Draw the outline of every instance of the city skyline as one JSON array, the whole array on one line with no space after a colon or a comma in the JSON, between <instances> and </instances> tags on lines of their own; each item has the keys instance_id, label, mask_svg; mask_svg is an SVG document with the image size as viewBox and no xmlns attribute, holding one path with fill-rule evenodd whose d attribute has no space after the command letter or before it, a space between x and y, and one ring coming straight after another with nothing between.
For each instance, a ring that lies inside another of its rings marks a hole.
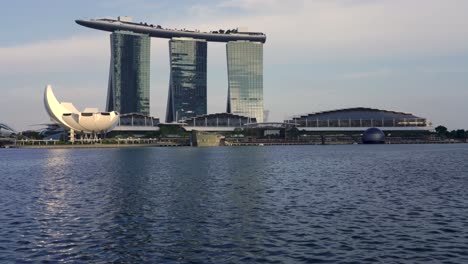
<instances>
[{"instance_id":1,"label":"city skyline","mask_svg":"<svg viewBox=\"0 0 468 264\"><path fill-rule=\"evenodd\" d=\"M18 130L35 129L31 125L50 121L41 106L40 97L42 87L48 83L58 87L59 97L69 97L77 92L76 105L97 105L104 109L108 77L109 47L107 34L94 33L75 24L74 20L83 17L95 17L127 15L137 20L160 24L168 27L210 30L248 26L250 31L266 32L269 40L265 47L264 84L265 109L270 110L270 120L280 121L297 114L360 106L409 112L426 117L436 125L442 124L452 129L468 128L468 120L463 116L468 110L466 105L468 76L468 31L465 26L468 22L463 13L468 3L461 1L327 1L292 1L286 5L279 1L242 0L238 1L201 1L195 5L185 1L174 3L165 0L153 5L152 1L120 2L58 3L54 1L25 4L9 3L5 6L7 13L0 28L9 36L0 40L0 73L3 84L0 102L2 112L10 109L16 114L2 117L1 121ZM167 40L152 41L151 68L151 115L164 118L169 78ZM225 46L220 44L210 44L208 63L208 113L224 112L226 108L227 74ZM20 101L24 105L18 106L11 103Z\"/></svg>"},{"instance_id":2,"label":"city skyline","mask_svg":"<svg viewBox=\"0 0 468 264\"><path fill-rule=\"evenodd\" d=\"M98 30L111 32L111 71L107 107L109 111L113 110L123 113L142 113L149 116L149 60L149 37L160 38L170 38L169 42L170 76L166 115L165 122L182 122L186 119L207 114L207 42L226 42L226 54L228 74L228 88L226 112L253 118L259 122L264 122L263 113L263 45L266 41L266 35L261 32L249 32L247 28L208 31L166 28L146 22L136 22L129 16L120 16L116 19L105 18L93 19L80 19L75 21L78 25ZM144 110L140 105L147 106Z\"/></svg>"}]
</instances>

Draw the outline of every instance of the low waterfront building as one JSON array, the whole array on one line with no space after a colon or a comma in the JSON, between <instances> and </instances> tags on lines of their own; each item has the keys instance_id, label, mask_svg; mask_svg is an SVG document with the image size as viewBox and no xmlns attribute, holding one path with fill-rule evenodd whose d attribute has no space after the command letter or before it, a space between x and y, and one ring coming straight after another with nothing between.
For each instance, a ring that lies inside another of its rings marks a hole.
<instances>
[{"instance_id":1,"label":"low waterfront building","mask_svg":"<svg viewBox=\"0 0 468 264\"><path fill-rule=\"evenodd\" d=\"M369 128L376 127L384 131L427 131L432 130L432 125L428 122L426 118L419 117L413 114L408 113L360 107L355 108L341 109L313 113L297 116L284 122L294 124L298 130L305 131L364 131Z\"/></svg>"},{"instance_id":2,"label":"low waterfront building","mask_svg":"<svg viewBox=\"0 0 468 264\"><path fill-rule=\"evenodd\" d=\"M187 131L197 130L198 131L233 131L237 128L242 128L243 126L257 122L255 118L248 117L229 113L217 113L213 114L201 115L190 118L184 119L184 129Z\"/></svg>"},{"instance_id":3,"label":"low waterfront building","mask_svg":"<svg viewBox=\"0 0 468 264\"><path fill-rule=\"evenodd\" d=\"M293 129L295 125L282 122L264 122L262 123L254 123L248 124L243 127L243 131L246 135L255 137L256 138L285 138L285 135L287 135L286 131Z\"/></svg>"},{"instance_id":4,"label":"low waterfront building","mask_svg":"<svg viewBox=\"0 0 468 264\"><path fill-rule=\"evenodd\" d=\"M129 113L127 114L120 115L120 117L117 125L113 131L159 131L160 118L150 116L138 113Z\"/></svg>"},{"instance_id":5,"label":"low waterfront building","mask_svg":"<svg viewBox=\"0 0 468 264\"><path fill-rule=\"evenodd\" d=\"M127 113L120 116L117 126L111 132L106 135L107 138L121 137L150 138L159 136L160 126L160 120L159 118L146 115L139 113Z\"/></svg>"}]
</instances>

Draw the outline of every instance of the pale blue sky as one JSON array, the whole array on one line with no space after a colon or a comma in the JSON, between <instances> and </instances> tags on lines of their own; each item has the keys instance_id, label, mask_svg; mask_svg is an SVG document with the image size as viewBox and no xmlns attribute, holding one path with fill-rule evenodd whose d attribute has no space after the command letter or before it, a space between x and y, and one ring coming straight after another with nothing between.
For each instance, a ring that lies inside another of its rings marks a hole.
<instances>
[{"instance_id":1,"label":"pale blue sky","mask_svg":"<svg viewBox=\"0 0 468 264\"><path fill-rule=\"evenodd\" d=\"M41 1L8 1L2 4L2 15L0 19L0 122L5 122L19 130L40 128L30 125L50 122L41 101L45 84L51 83L59 100L70 101L80 108L96 106L104 110L107 89L109 58L109 33L85 28L75 24L74 20L81 18L115 17L119 15L131 16L137 21L143 21L168 27L209 30L247 26L251 31L264 31L268 38L264 48L264 86L265 108L270 110L270 121L279 121L295 114L361 106L408 112L427 118L436 125L443 124L452 129L461 128L468 129L468 40L468 1L461 0L257 0L183 1L123 1L72 1L45 0ZM168 44L166 39L152 39L151 72L151 113L164 119L169 78L168 65ZM208 109L209 113L225 111L227 88L225 46L221 43L210 43L208 51Z\"/></svg>"}]
</instances>

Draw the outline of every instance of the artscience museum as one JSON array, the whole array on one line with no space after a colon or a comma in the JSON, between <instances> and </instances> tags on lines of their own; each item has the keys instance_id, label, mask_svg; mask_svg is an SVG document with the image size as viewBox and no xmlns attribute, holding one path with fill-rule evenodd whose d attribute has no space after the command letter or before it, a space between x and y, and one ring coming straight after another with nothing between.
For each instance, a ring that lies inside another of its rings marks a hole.
<instances>
[{"instance_id":1,"label":"artscience museum","mask_svg":"<svg viewBox=\"0 0 468 264\"><path fill-rule=\"evenodd\" d=\"M97 140L99 134L104 134L112 130L118 123L119 119L119 115L116 111L106 112L101 112L96 108L85 108L82 112L78 111L72 103L66 102L59 102L53 92L51 85L47 85L44 92L44 104L47 112L52 120L63 127L70 130L70 138L73 142L76 133L82 139Z\"/></svg>"}]
</instances>

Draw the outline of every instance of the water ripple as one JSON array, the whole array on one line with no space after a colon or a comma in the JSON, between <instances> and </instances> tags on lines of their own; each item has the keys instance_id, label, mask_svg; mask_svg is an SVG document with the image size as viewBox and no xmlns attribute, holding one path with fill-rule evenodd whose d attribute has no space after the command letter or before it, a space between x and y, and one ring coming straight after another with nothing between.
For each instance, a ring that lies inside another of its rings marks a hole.
<instances>
[{"instance_id":1,"label":"water ripple","mask_svg":"<svg viewBox=\"0 0 468 264\"><path fill-rule=\"evenodd\" d=\"M0 262L35 263L39 262L90 263L376 263L426 263L468 263L468 162L468 145L388 145L382 146L314 146L222 148L166 148L67 150L0 150Z\"/></svg>"}]
</instances>

